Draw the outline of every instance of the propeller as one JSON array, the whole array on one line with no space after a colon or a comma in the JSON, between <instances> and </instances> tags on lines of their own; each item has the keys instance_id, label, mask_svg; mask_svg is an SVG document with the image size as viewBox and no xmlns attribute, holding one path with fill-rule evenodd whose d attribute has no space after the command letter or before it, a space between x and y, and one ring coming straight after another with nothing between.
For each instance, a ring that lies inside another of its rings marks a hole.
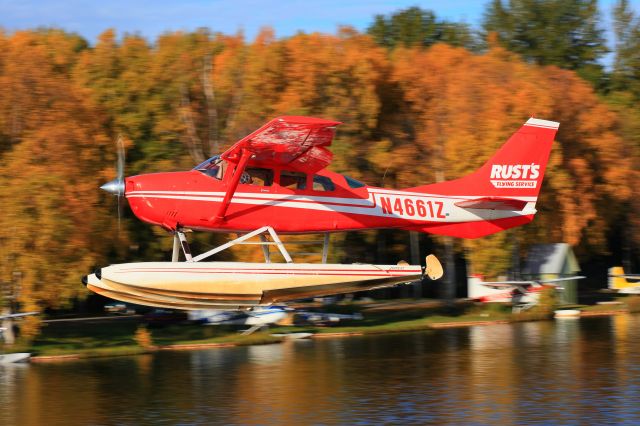
<instances>
[{"instance_id":1,"label":"propeller","mask_svg":"<svg viewBox=\"0 0 640 426\"><path fill-rule=\"evenodd\" d=\"M120 229L120 223L122 212L122 207L121 198L125 192L124 174L125 158L124 142L122 136L118 135L116 142L117 153L116 170L116 179L105 184L99 188L116 196L117 196L118 220L118 229Z\"/></svg>"}]
</instances>

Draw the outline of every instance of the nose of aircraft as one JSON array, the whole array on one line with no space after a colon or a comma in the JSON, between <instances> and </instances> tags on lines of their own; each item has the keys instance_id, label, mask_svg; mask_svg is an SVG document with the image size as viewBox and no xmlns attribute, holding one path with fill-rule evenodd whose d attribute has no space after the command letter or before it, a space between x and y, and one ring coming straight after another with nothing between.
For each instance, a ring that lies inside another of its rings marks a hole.
<instances>
[{"instance_id":1,"label":"nose of aircraft","mask_svg":"<svg viewBox=\"0 0 640 426\"><path fill-rule=\"evenodd\" d=\"M120 196L124 195L125 185L124 186L124 181L119 179L115 179L115 180L109 182L101 186L100 189L101 189L114 195Z\"/></svg>"}]
</instances>

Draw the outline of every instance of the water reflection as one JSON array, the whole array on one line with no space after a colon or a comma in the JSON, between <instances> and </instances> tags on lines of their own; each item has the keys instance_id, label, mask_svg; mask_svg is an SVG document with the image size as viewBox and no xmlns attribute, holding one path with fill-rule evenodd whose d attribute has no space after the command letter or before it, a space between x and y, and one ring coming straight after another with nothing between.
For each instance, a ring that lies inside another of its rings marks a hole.
<instances>
[{"instance_id":1,"label":"water reflection","mask_svg":"<svg viewBox=\"0 0 640 426\"><path fill-rule=\"evenodd\" d=\"M369 424L391 423L414 424L523 424L572 423L599 424L640 422L640 316L617 317L486 326L417 333L311 341L294 341L273 345L181 352L167 352L143 356L0 369L0 425L109 424Z\"/></svg>"}]
</instances>

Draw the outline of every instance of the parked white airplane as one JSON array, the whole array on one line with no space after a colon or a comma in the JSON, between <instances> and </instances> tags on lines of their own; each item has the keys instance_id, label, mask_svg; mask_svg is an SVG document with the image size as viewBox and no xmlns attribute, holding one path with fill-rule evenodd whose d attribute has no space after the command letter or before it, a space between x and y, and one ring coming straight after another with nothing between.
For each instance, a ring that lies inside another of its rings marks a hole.
<instances>
[{"instance_id":1,"label":"parked white airplane","mask_svg":"<svg viewBox=\"0 0 640 426\"><path fill-rule=\"evenodd\" d=\"M257 307L247 310L232 311L228 310L196 310L188 311L188 318L193 321L198 321L208 325L247 325L251 327L241 334L250 334L259 329L266 327L270 324L276 323L285 318L290 309L283 306L269 306L267 307Z\"/></svg>"},{"instance_id":2,"label":"parked white airplane","mask_svg":"<svg viewBox=\"0 0 640 426\"><path fill-rule=\"evenodd\" d=\"M289 312L295 309L284 306L271 306L269 307L256 307L249 310L238 311L232 310L196 310L187 312L189 320L196 321L209 325L245 325L252 326L247 330L242 334L249 334L259 329L278 322L285 318ZM360 320L363 318L361 313L349 314L339 314L322 312L304 311L295 311L296 317L306 323L321 324L337 323L343 320Z\"/></svg>"},{"instance_id":3,"label":"parked white airplane","mask_svg":"<svg viewBox=\"0 0 640 426\"><path fill-rule=\"evenodd\" d=\"M509 302L515 305L523 305L530 307L538 303L540 294L544 287L548 285L560 288L556 283L561 282L586 278L583 276L575 276L541 280L518 280L487 282L483 281L481 276L474 275L468 278L468 297L481 302Z\"/></svg>"},{"instance_id":4,"label":"parked white airplane","mask_svg":"<svg viewBox=\"0 0 640 426\"><path fill-rule=\"evenodd\" d=\"M618 293L629 294L640 294L640 274L625 274L623 267L617 266L608 269L608 289L617 290Z\"/></svg>"},{"instance_id":5,"label":"parked white airplane","mask_svg":"<svg viewBox=\"0 0 640 426\"><path fill-rule=\"evenodd\" d=\"M15 337L13 327L13 319L39 314L39 312L22 312L24 313L6 314L0 314L0 336L5 344L11 345L15 343ZM7 355L0 355L0 363L14 362L18 362L24 359L19 357L16 355L9 356Z\"/></svg>"},{"instance_id":6,"label":"parked white airplane","mask_svg":"<svg viewBox=\"0 0 640 426\"><path fill-rule=\"evenodd\" d=\"M303 323L309 323L317 325L328 324L334 324L338 323L343 320L362 320L363 318L362 314L357 312L353 314L341 314L321 312L305 311L296 311L296 325L298 319Z\"/></svg>"}]
</instances>

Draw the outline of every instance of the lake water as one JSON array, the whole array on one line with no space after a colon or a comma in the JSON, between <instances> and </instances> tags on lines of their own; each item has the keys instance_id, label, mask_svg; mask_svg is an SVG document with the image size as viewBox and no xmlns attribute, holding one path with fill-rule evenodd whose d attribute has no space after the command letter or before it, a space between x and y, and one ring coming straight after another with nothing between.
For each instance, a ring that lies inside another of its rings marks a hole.
<instances>
[{"instance_id":1,"label":"lake water","mask_svg":"<svg viewBox=\"0 0 640 426\"><path fill-rule=\"evenodd\" d=\"M640 316L622 316L473 327L400 334L299 341L273 345L162 353L131 357L0 367L0 425L279 424L503 424L640 424Z\"/></svg>"}]
</instances>

